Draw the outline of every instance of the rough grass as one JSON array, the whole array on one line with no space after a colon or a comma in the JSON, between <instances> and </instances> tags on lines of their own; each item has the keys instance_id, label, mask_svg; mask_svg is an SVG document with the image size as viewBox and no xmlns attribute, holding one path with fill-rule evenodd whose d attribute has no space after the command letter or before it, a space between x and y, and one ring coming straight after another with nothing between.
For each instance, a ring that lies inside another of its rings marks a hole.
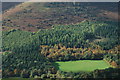
<instances>
[{"instance_id":1,"label":"rough grass","mask_svg":"<svg viewBox=\"0 0 120 80\"><path fill-rule=\"evenodd\" d=\"M110 64L109 64L103 60L81 60L77 61L71 61L61 62L57 62L54 64L59 70L67 72L73 71L71 72L77 72L81 71L84 72L88 72L93 71L97 69L103 69L111 67Z\"/></svg>"}]
</instances>

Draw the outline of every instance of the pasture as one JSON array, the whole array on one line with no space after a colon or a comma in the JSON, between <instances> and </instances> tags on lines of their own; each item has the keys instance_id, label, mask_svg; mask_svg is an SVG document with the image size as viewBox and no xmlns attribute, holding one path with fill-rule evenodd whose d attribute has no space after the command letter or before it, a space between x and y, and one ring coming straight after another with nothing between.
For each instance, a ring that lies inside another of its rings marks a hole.
<instances>
[{"instance_id":1,"label":"pasture","mask_svg":"<svg viewBox=\"0 0 120 80\"><path fill-rule=\"evenodd\" d=\"M81 60L77 61L73 61L59 62L55 62L55 64L54 64L56 68L57 68L62 71L68 72L72 71L73 72L77 72L81 71L84 72L88 72L93 71L97 69L103 69L111 67L111 65L103 60Z\"/></svg>"}]
</instances>

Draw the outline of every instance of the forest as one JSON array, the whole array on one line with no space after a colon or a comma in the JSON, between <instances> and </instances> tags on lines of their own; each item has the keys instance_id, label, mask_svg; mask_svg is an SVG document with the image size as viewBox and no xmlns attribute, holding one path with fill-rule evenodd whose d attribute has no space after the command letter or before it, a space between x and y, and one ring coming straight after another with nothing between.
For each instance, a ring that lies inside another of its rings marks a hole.
<instances>
[{"instance_id":1,"label":"forest","mask_svg":"<svg viewBox=\"0 0 120 80\"><path fill-rule=\"evenodd\" d=\"M3 71L3 78L15 77L30 78L119 78L120 75L117 73L120 71L120 67L119 63L120 61L119 56L120 46L118 33L119 31L117 22L109 21L97 21L85 20L81 22L76 24L64 25L55 25L50 29L40 29L36 32L32 32L24 31L17 29L13 29L8 31L4 31L2 32L3 44L2 48L3 50L2 57L3 67L2 65ZM59 61L74 61L77 60L104 60L114 67L112 67L100 70L95 70L91 72L65 72L58 69L53 65L54 62Z\"/></svg>"}]
</instances>

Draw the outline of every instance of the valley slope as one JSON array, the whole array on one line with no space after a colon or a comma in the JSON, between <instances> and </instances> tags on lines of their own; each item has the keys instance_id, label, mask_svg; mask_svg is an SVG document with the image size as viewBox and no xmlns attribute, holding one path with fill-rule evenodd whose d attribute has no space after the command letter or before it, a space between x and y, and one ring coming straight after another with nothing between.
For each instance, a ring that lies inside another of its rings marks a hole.
<instances>
[{"instance_id":1,"label":"valley slope","mask_svg":"<svg viewBox=\"0 0 120 80\"><path fill-rule=\"evenodd\" d=\"M118 11L117 7L114 7L118 5L117 3L84 3L76 2L75 4L73 3L67 3L63 2L61 3L57 2L53 3L34 3L28 2L30 3L23 3L18 5L13 8L10 9L6 11L4 11L3 16L3 30L16 29L18 29L26 31L33 31L31 32L38 31L40 29L50 29L53 25L60 24L62 25L75 24L87 19L89 20L96 21L109 21L113 20L117 21L118 15L117 13Z\"/></svg>"}]
</instances>

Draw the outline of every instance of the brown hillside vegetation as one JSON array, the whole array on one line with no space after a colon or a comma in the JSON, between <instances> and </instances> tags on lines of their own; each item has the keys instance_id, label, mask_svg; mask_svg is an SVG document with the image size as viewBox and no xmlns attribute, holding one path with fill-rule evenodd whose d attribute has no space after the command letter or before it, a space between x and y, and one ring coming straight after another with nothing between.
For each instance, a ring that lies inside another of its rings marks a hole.
<instances>
[{"instance_id":1,"label":"brown hillside vegetation","mask_svg":"<svg viewBox=\"0 0 120 80\"><path fill-rule=\"evenodd\" d=\"M117 8L113 7L116 5L117 7L117 4L115 3L113 4L109 3L102 3L98 4L104 5L104 8L100 6L96 6L95 3L89 4L91 3L78 3L78 2L74 4L75 3L34 3L28 2L30 3L23 3L18 5L14 8L12 8L8 10L3 13L3 30L8 30L14 28L14 29L18 29L28 31L33 31L31 32L38 31L40 29L50 29L53 25L58 24L66 25L71 24L75 24L84 20L88 19L93 20L97 20L101 21L106 20L116 20L117 22ZM109 4L107 5L105 4ZM106 9L105 7L106 6Z\"/></svg>"}]
</instances>

